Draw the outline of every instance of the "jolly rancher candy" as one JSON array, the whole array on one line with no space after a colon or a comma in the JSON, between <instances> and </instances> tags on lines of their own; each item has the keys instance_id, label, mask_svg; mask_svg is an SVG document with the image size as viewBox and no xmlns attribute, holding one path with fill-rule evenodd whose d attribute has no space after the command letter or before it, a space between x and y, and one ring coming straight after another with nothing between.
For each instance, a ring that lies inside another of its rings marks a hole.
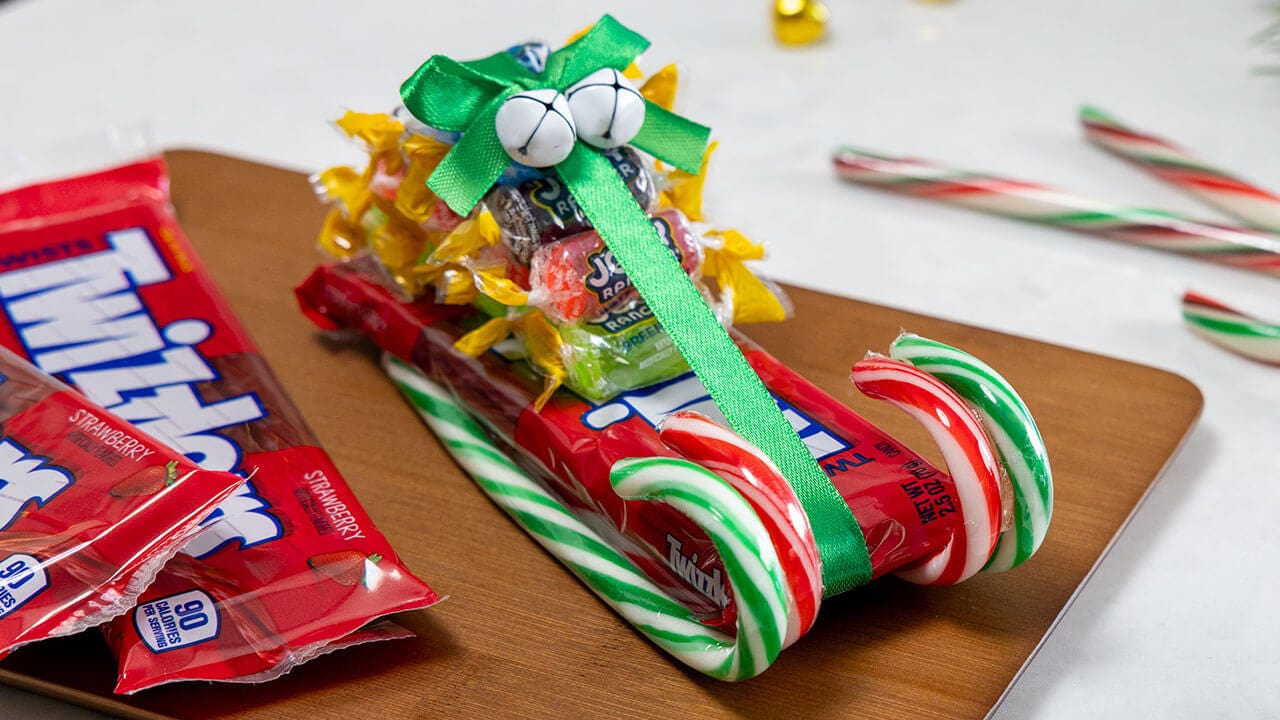
<instances>
[{"instance_id":1,"label":"jolly rancher candy","mask_svg":"<svg viewBox=\"0 0 1280 720\"><path fill-rule=\"evenodd\" d=\"M438 596L406 569L360 505L217 290L176 221L169 203L167 172L157 158L80 177L36 185L0 194L0 306L0 342L206 469L256 474L224 501L139 598L137 608L108 625L105 632L121 666L117 692L127 693L178 680L264 681L318 655L358 642L404 636L404 630L387 625L367 626L378 617L432 605ZM207 624L181 618L207 616Z\"/></svg>"},{"instance_id":2,"label":"jolly rancher candy","mask_svg":"<svg viewBox=\"0 0 1280 720\"><path fill-rule=\"evenodd\" d=\"M0 657L21 645L94 627L128 611L170 557L201 531L200 523L245 480L237 475L203 469L9 352L0 348L0 516ZM170 608L153 618L155 636L167 639L212 623L206 608Z\"/></svg>"},{"instance_id":3,"label":"jolly rancher candy","mask_svg":"<svg viewBox=\"0 0 1280 720\"><path fill-rule=\"evenodd\" d=\"M527 265L538 246L590 230L592 226L563 182L553 174L528 180L517 185L496 185L486 197L484 202L502 229L503 242L517 261ZM645 211L652 211L658 196L653 179L638 153L630 148L622 147L602 152L626 183L633 196Z\"/></svg>"},{"instance_id":4,"label":"jolly rancher candy","mask_svg":"<svg viewBox=\"0 0 1280 720\"><path fill-rule=\"evenodd\" d=\"M602 402L624 391L640 388L668 379L688 370L688 364L642 299L635 299L596 317L560 328L566 371L565 384L575 392L594 402Z\"/></svg>"},{"instance_id":5,"label":"jolly rancher candy","mask_svg":"<svg viewBox=\"0 0 1280 720\"><path fill-rule=\"evenodd\" d=\"M540 247L533 253L529 280L531 291L530 303L542 309L554 322L565 323L600 316L610 309L639 296L628 277L594 229L584 232ZM695 275L702 262L702 248L683 213L675 209L665 209L652 214L651 221L658 234L688 274Z\"/></svg>"}]
</instances>

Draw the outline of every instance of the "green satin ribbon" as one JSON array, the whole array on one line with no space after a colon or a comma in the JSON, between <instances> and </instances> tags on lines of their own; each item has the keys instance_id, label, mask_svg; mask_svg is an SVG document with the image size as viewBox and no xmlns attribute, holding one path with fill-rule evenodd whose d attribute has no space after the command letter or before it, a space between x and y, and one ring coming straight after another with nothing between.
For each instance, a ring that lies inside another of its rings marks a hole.
<instances>
[{"instance_id":1,"label":"green satin ribbon","mask_svg":"<svg viewBox=\"0 0 1280 720\"><path fill-rule=\"evenodd\" d=\"M822 562L825 595L835 595L869 581L872 566L861 530L848 507L666 245L611 164L595 149L580 141L555 170L724 415L730 427L769 456L792 485L810 521ZM647 40L607 15L575 42L550 54L543 74L533 74L504 52L463 64L443 56L433 56L400 87L407 109L431 127L464 133L429 179L427 185L457 213L466 216L512 162L497 138L494 123L499 107L513 95L531 89L553 88L561 92L602 67L623 70L649 45ZM699 172L710 130L647 101L644 125L630 144L690 174Z\"/></svg>"}]
</instances>

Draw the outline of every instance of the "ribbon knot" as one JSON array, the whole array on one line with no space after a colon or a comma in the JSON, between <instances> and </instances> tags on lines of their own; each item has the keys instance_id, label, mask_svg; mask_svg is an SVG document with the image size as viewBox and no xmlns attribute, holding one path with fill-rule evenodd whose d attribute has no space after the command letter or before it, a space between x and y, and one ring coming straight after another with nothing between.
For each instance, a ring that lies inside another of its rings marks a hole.
<instances>
[{"instance_id":1,"label":"ribbon knot","mask_svg":"<svg viewBox=\"0 0 1280 720\"><path fill-rule=\"evenodd\" d=\"M550 54L543 74L535 75L504 51L476 61L462 63L440 55L433 56L401 86L401 94L407 108L422 121L435 128L465 133L430 178L428 186L458 214L466 215L511 163L497 139L494 123L499 107L512 96L532 89L551 88L561 93L594 71L605 68L626 69L649 44L647 40L606 15L578 40ZM646 99L645 123L630 144L687 172L697 172L708 143L709 128L682 117ZM597 153L578 142L573 153ZM556 168L562 177L566 176L566 161Z\"/></svg>"}]
</instances>

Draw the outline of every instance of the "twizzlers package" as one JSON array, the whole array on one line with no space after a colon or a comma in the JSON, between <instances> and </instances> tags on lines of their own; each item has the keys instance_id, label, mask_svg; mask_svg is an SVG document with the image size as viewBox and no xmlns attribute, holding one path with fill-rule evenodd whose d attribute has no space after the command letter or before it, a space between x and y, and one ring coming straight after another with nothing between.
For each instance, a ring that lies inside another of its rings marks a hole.
<instances>
[{"instance_id":1,"label":"twizzlers package","mask_svg":"<svg viewBox=\"0 0 1280 720\"><path fill-rule=\"evenodd\" d=\"M0 658L20 645L93 627L126 612L169 558L198 533L200 523L245 480L236 474L204 470L10 353L0 348L0 422L4 423L0 446ZM209 616L195 611L172 619L175 624L196 627L209 623Z\"/></svg>"},{"instance_id":2,"label":"twizzlers package","mask_svg":"<svg viewBox=\"0 0 1280 720\"><path fill-rule=\"evenodd\" d=\"M214 286L171 212L164 162L156 158L94 174L21 188L0 196L0 342L207 469L254 474L205 521L203 531L168 563L133 611L111 623L106 633L121 666L117 692L127 693L178 680L260 681L271 679L316 656L353 643L405 635L403 630L385 624L366 628L376 618L433 604L438 595L407 570L370 520ZM198 611L210 618L207 623L182 622Z\"/></svg>"}]
</instances>

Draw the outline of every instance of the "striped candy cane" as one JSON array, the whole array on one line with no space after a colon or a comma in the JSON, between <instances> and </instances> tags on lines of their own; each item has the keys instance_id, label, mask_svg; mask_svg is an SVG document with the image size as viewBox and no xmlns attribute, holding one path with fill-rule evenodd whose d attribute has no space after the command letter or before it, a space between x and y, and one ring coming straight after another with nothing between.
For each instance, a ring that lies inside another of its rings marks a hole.
<instances>
[{"instance_id":1,"label":"striped candy cane","mask_svg":"<svg viewBox=\"0 0 1280 720\"><path fill-rule=\"evenodd\" d=\"M843 147L834 158L836 170L842 179L916 196L930 198L998 215L1069 229L1273 275L1280 275L1280 237L1265 232L1201 222L1166 211L1127 207L1070 195L1035 184L942 167L919 160L892 158Z\"/></svg>"},{"instance_id":2,"label":"striped candy cane","mask_svg":"<svg viewBox=\"0 0 1280 720\"><path fill-rule=\"evenodd\" d=\"M1267 364L1280 365L1280 324L1273 324L1248 316L1209 297L1193 292L1187 292L1182 299L1182 311L1185 323L1192 331L1213 343L1238 354Z\"/></svg>"},{"instance_id":3,"label":"striped candy cane","mask_svg":"<svg viewBox=\"0 0 1280 720\"><path fill-rule=\"evenodd\" d=\"M1001 465L1012 486L1013 501L1012 525L1001 533L992 558L983 569L989 572L999 572L1018 566L1036 552L1044 540L1052 514L1053 492L1051 471L1044 443L1028 408L1010 384L987 364L967 353L942 343L904 332L890 347L890 357L909 363L937 378L957 393L975 412L997 451Z\"/></svg>"},{"instance_id":4,"label":"striped candy cane","mask_svg":"<svg viewBox=\"0 0 1280 720\"><path fill-rule=\"evenodd\" d=\"M1252 226L1274 232L1280 232L1280 197L1196 157L1186 150L1168 141L1126 126L1113 117L1096 108L1086 106L1080 109L1080 118L1088 138L1096 144L1130 161L1170 183Z\"/></svg>"},{"instance_id":5,"label":"striped candy cane","mask_svg":"<svg viewBox=\"0 0 1280 720\"><path fill-rule=\"evenodd\" d=\"M1003 516L999 469L994 451L977 419L957 394L934 377L906 363L872 354L853 366L851 378L858 389L867 396L887 401L905 411L923 425L940 448L959 495L957 510L962 514L962 532L957 532L943 550L895 574L911 582L927 585L951 585L970 578L985 566L992 555L1000 533Z\"/></svg>"},{"instance_id":6,"label":"striped candy cane","mask_svg":"<svg viewBox=\"0 0 1280 720\"><path fill-rule=\"evenodd\" d=\"M447 392L408 365L384 353L383 368L461 466L499 507L618 613L660 647L689 666L720 680L743 680L759 674L772 663L783 646L789 624L785 578L768 533L742 496L715 474L689 462L670 458L632 458L615 463L609 480L623 498L666 503L685 514L705 530L719 551L738 611L735 638L700 624L691 612L653 584L631 560L604 541L537 482L527 476L497 448L474 419Z\"/></svg>"},{"instance_id":7,"label":"striped candy cane","mask_svg":"<svg viewBox=\"0 0 1280 720\"><path fill-rule=\"evenodd\" d=\"M787 579L789 622L784 648L807 632L815 621L822 597L821 564L808 519L793 490L772 461L755 446L727 428L696 412L680 411L667 417L660 426L660 440L685 458L716 473L745 498L767 529Z\"/></svg>"}]
</instances>

